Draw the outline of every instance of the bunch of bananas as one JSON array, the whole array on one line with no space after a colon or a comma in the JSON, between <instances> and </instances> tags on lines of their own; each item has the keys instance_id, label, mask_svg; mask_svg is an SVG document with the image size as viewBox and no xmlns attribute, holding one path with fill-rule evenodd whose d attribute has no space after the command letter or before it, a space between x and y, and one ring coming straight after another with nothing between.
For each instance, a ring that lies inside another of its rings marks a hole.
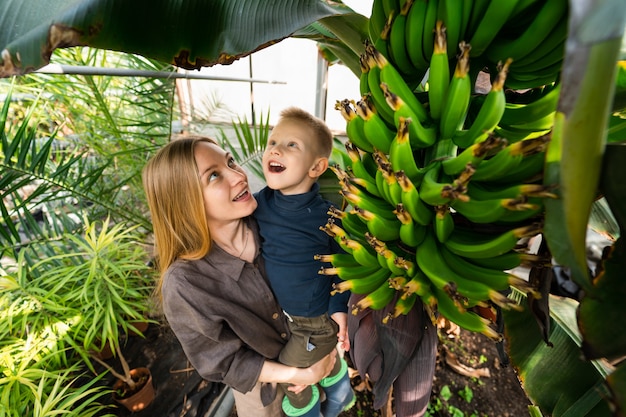
<instances>
[{"instance_id":1,"label":"bunch of bananas","mask_svg":"<svg viewBox=\"0 0 626 417\"><path fill-rule=\"evenodd\" d=\"M513 286L522 292L536 292L527 281L510 272L521 265L534 266L547 262L522 250L520 243L542 233L544 198L556 198L550 185L543 185L543 168L560 91L558 80L562 62L568 11L567 0L374 0L369 29L370 37L361 56L360 100L339 100L335 106L345 118L348 140L345 145L349 167L332 167L339 180L346 207L329 211L330 219L323 228L347 253L317 256L334 267L319 270L321 274L338 275L342 280L333 291L367 294L353 309L382 309L392 302L396 303L384 321L409 313L419 298L434 320L438 313L462 327L497 339L502 338L484 312L497 308L521 308L507 296ZM490 84L481 95L477 86L480 81Z\"/></svg>"}]
</instances>

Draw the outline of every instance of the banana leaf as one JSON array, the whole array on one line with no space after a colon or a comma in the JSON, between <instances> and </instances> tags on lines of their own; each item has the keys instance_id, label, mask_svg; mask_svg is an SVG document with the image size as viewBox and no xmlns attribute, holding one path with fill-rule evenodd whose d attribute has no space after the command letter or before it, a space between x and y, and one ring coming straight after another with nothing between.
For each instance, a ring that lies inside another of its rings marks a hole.
<instances>
[{"instance_id":1,"label":"banana leaf","mask_svg":"<svg viewBox=\"0 0 626 417\"><path fill-rule=\"evenodd\" d=\"M349 8L341 5L333 7L320 0L281 1L277 0L191 0L183 2L173 2L169 0L47 0L43 8L41 0L4 0L0 5L0 48L3 52L0 59L0 77L28 73L47 64L54 49L80 45L139 54L187 69L195 69L216 64L228 64L253 52L271 45L291 35L297 30L325 17L350 12Z\"/></svg>"},{"instance_id":2,"label":"banana leaf","mask_svg":"<svg viewBox=\"0 0 626 417\"><path fill-rule=\"evenodd\" d=\"M616 0L608 1L571 2L571 8L568 38L562 74L562 90L556 115L551 144L547 153L544 180L546 184L559 184L558 194L561 198L546 202L545 234L550 250L559 264L568 266L572 272L572 279L584 290L591 290L591 282L586 261L586 232L592 205L598 196L598 186L607 134L606 129L616 85L617 64L626 18L626 3Z\"/></svg>"},{"instance_id":3,"label":"banana leaf","mask_svg":"<svg viewBox=\"0 0 626 417\"><path fill-rule=\"evenodd\" d=\"M613 416L612 412L606 398L610 395L604 379L612 372L611 366L603 361L586 361L579 352L582 339L577 327L576 316L578 302L572 299L550 295L549 301L551 314L549 339L553 346L548 346L541 336L537 323L531 316L529 307L520 312L511 310L503 311L508 352L516 368L525 392L534 404L539 407L544 415L573 417L578 416Z\"/></svg>"}]
</instances>

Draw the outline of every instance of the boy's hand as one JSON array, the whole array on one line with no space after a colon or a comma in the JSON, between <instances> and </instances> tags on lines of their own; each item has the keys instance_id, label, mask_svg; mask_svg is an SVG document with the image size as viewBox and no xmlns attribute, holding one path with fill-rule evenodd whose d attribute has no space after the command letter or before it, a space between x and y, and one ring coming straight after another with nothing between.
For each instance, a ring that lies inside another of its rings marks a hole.
<instances>
[{"instance_id":1,"label":"boy's hand","mask_svg":"<svg viewBox=\"0 0 626 417\"><path fill-rule=\"evenodd\" d=\"M348 318L347 313L336 312L331 315L331 318L339 325L339 330L337 334L339 347L345 351L349 351L350 347L350 343L348 335L347 324L347 320Z\"/></svg>"}]
</instances>

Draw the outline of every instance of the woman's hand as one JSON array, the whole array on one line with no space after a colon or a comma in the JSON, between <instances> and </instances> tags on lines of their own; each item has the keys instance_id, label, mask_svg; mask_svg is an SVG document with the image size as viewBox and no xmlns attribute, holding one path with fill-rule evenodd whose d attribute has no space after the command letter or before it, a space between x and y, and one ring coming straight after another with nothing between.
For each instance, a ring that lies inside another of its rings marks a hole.
<instances>
[{"instance_id":1,"label":"woman's hand","mask_svg":"<svg viewBox=\"0 0 626 417\"><path fill-rule=\"evenodd\" d=\"M295 386L292 391L297 392L302 391L306 386L315 384L325 377L329 375L335 364L337 353L335 349L319 361L307 368L299 368L285 365L272 361L265 361L258 379L259 382L268 382L289 383Z\"/></svg>"}]
</instances>

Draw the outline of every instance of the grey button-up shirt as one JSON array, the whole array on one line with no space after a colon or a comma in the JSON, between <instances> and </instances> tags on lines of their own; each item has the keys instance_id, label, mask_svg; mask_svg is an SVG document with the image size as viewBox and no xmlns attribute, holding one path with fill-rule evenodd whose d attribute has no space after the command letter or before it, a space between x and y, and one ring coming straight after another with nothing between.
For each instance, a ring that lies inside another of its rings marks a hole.
<instances>
[{"instance_id":1,"label":"grey button-up shirt","mask_svg":"<svg viewBox=\"0 0 626 417\"><path fill-rule=\"evenodd\" d=\"M221 382L243 393L250 391L257 382L265 359L275 360L290 335L285 319L264 275L262 260L258 248L254 265L229 254L214 243L209 254L200 260L177 260L165 273L162 290L164 312L168 322L192 365L205 380ZM259 248L258 230L255 223L251 222L254 237Z\"/></svg>"}]
</instances>

